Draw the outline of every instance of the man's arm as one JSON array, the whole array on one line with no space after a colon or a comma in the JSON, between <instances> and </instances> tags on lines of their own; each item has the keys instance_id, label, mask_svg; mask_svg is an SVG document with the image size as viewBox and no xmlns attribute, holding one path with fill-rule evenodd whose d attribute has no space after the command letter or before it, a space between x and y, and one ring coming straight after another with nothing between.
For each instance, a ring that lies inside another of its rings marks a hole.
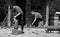
<instances>
[{"instance_id":1,"label":"man's arm","mask_svg":"<svg viewBox=\"0 0 60 37\"><path fill-rule=\"evenodd\" d=\"M15 18L21 14L22 13L18 13L18 14L14 16Z\"/></svg>"},{"instance_id":2,"label":"man's arm","mask_svg":"<svg viewBox=\"0 0 60 37\"><path fill-rule=\"evenodd\" d=\"M34 24L37 18L35 17L34 22L33 20L32 26Z\"/></svg>"}]
</instances>

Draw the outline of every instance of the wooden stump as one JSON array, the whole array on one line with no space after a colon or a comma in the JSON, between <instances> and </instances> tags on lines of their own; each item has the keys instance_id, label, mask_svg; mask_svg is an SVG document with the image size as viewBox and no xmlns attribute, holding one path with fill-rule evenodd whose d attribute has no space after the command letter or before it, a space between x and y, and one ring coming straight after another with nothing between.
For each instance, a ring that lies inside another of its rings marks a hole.
<instances>
[{"instance_id":1,"label":"wooden stump","mask_svg":"<svg viewBox=\"0 0 60 37\"><path fill-rule=\"evenodd\" d=\"M17 35L22 34L22 31L21 30L13 29L12 32L12 34Z\"/></svg>"},{"instance_id":2,"label":"wooden stump","mask_svg":"<svg viewBox=\"0 0 60 37\"><path fill-rule=\"evenodd\" d=\"M60 33L60 26L50 26L49 28L48 26L46 32L53 31L59 31Z\"/></svg>"}]
</instances>

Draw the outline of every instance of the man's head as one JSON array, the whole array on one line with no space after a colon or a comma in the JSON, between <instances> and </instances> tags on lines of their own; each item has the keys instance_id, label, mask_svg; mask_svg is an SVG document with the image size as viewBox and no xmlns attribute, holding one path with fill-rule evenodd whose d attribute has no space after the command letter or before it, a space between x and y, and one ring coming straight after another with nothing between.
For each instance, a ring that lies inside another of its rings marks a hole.
<instances>
[{"instance_id":1,"label":"man's head","mask_svg":"<svg viewBox=\"0 0 60 37\"><path fill-rule=\"evenodd\" d=\"M16 8L16 6L13 6L13 8Z\"/></svg>"},{"instance_id":2,"label":"man's head","mask_svg":"<svg viewBox=\"0 0 60 37\"><path fill-rule=\"evenodd\" d=\"M30 13L33 15L36 13L33 11Z\"/></svg>"},{"instance_id":3,"label":"man's head","mask_svg":"<svg viewBox=\"0 0 60 37\"><path fill-rule=\"evenodd\" d=\"M13 8L21 8L18 6L13 6Z\"/></svg>"}]
</instances>

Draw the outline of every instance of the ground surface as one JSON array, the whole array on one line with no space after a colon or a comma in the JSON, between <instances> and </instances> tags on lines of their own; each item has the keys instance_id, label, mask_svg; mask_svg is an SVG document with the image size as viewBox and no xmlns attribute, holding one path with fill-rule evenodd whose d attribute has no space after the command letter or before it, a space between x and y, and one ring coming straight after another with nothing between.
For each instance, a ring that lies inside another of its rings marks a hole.
<instances>
[{"instance_id":1,"label":"ground surface","mask_svg":"<svg viewBox=\"0 0 60 37\"><path fill-rule=\"evenodd\" d=\"M26 32L24 34L14 35L10 33L12 33L12 29L14 28L10 28L4 29L5 28L1 29L0 27L0 37L60 37L60 34L56 33L58 32L50 33L46 33L45 31L46 29L41 28L43 29L39 28L24 28L24 32ZM19 28L19 30L20 30L20 29Z\"/></svg>"}]
</instances>

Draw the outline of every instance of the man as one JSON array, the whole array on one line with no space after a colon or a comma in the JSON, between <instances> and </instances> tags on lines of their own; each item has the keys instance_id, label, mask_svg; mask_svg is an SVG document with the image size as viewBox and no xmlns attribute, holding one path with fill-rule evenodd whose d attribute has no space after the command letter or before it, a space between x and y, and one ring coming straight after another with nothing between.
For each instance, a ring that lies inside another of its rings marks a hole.
<instances>
[{"instance_id":1,"label":"man","mask_svg":"<svg viewBox=\"0 0 60 37\"><path fill-rule=\"evenodd\" d=\"M19 21L17 22L19 23L14 25L16 26L13 28L18 29L19 26L17 25L21 25L21 31L23 33L24 33L23 30L23 26L24 28L23 24L21 24L21 20L23 13L22 9L18 6L13 6L13 9L15 9L17 13L14 17L15 22Z\"/></svg>"},{"instance_id":2,"label":"man","mask_svg":"<svg viewBox=\"0 0 60 37\"><path fill-rule=\"evenodd\" d=\"M32 11L31 14L35 16L35 18L33 22L32 21L32 25L35 25L37 28L39 21L42 21L42 15L38 12L36 12Z\"/></svg>"}]
</instances>

